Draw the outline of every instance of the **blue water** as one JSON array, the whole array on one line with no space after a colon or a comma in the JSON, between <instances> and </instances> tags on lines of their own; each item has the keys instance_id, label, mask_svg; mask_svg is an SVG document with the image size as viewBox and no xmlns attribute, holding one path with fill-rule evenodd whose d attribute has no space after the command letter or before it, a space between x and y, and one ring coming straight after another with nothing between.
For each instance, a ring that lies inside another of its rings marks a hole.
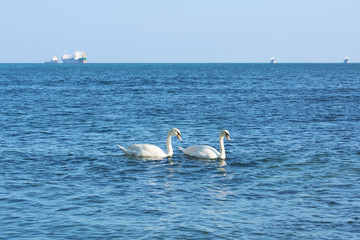
<instances>
[{"instance_id":1,"label":"blue water","mask_svg":"<svg viewBox=\"0 0 360 240\"><path fill-rule=\"evenodd\" d=\"M21 64L0 64L0 239L360 239L360 64L103 64L67 65ZM124 156L116 144L127 146L136 143L152 143L166 149L166 134L173 126L181 130L183 142L173 137L174 156L170 159L148 160ZM185 147L196 144L208 144L218 149L218 134L221 129L229 129L231 142L225 139L226 165L217 160L200 160L184 156L176 146Z\"/></svg>"}]
</instances>

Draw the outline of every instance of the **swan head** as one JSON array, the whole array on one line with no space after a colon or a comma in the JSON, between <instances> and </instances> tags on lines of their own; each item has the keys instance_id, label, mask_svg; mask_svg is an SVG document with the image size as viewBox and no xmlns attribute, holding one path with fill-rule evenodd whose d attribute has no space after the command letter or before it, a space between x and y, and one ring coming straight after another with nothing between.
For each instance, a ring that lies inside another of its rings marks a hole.
<instances>
[{"instance_id":1,"label":"swan head","mask_svg":"<svg viewBox=\"0 0 360 240\"><path fill-rule=\"evenodd\" d=\"M178 137L180 141L182 141L181 136L180 130L176 128L172 128L169 133L172 135L174 135Z\"/></svg>"},{"instance_id":2,"label":"swan head","mask_svg":"<svg viewBox=\"0 0 360 240\"><path fill-rule=\"evenodd\" d=\"M230 138L229 131L224 129L225 130L221 130L220 132L220 136L222 137L226 137L230 142Z\"/></svg>"}]
</instances>

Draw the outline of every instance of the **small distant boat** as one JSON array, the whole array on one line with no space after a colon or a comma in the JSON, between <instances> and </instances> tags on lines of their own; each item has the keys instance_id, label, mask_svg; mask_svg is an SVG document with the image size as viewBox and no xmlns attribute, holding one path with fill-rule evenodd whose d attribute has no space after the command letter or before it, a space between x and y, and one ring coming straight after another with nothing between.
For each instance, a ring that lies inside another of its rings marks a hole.
<instances>
[{"instance_id":1,"label":"small distant boat","mask_svg":"<svg viewBox=\"0 0 360 240\"><path fill-rule=\"evenodd\" d=\"M275 58L273 57L271 58L270 59L270 63L274 64L277 63Z\"/></svg>"},{"instance_id":2,"label":"small distant boat","mask_svg":"<svg viewBox=\"0 0 360 240\"><path fill-rule=\"evenodd\" d=\"M344 59L344 63L347 63L345 64L350 63L350 58L346 56Z\"/></svg>"},{"instance_id":3,"label":"small distant boat","mask_svg":"<svg viewBox=\"0 0 360 240\"><path fill-rule=\"evenodd\" d=\"M59 61L57 57L55 56L53 56L50 61L45 61L46 64L57 64Z\"/></svg>"},{"instance_id":4,"label":"small distant boat","mask_svg":"<svg viewBox=\"0 0 360 240\"><path fill-rule=\"evenodd\" d=\"M65 63L86 63L87 59L87 55L86 55L85 51L80 52L80 51L76 50L72 56L68 54L64 54L62 57L62 62Z\"/></svg>"}]
</instances>

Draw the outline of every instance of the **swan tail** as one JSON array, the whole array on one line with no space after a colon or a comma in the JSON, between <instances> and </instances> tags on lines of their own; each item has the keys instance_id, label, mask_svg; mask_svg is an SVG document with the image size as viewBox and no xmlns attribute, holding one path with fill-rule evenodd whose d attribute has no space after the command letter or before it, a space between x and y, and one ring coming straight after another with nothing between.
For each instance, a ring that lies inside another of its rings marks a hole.
<instances>
[{"instance_id":1,"label":"swan tail","mask_svg":"<svg viewBox=\"0 0 360 240\"><path fill-rule=\"evenodd\" d=\"M119 145L116 146L118 147L122 150L125 155L136 156L136 152L130 150L126 148Z\"/></svg>"},{"instance_id":2,"label":"swan tail","mask_svg":"<svg viewBox=\"0 0 360 240\"><path fill-rule=\"evenodd\" d=\"M184 149L180 147L178 147L183 153L184 151Z\"/></svg>"},{"instance_id":3,"label":"swan tail","mask_svg":"<svg viewBox=\"0 0 360 240\"><path fill-rule=\"evenodd\" d=\"M119 145L116 146L118 147L125 153L127 153L124 147L123 147Z\"/></svg>"}]
</instances>

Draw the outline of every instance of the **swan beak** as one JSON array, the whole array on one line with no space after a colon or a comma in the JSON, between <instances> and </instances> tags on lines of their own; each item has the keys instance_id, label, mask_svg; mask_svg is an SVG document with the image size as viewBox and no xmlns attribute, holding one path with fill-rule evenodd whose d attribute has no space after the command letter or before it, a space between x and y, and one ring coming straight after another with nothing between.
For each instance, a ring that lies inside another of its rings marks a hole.
<instances>
[{"instance_id":1,"label":"swan beak","mask_svg":"<svg viewBox=\"0 0 360 240\"><path fill-rule=\"evenodd\" d=\"M177 137L178 137L181 142L182 140L180 134L178 134Z\"/></svg>"},{"instance_id":2,"label":"swan beak","mask_svg":"<svg viewBox=\"0 0 360 240\"><path fill-rule=\"evenodd\" d=\"M230 141L231 141L229 135L226 135L226 138Z\"/></svg>"}]
</instances>

